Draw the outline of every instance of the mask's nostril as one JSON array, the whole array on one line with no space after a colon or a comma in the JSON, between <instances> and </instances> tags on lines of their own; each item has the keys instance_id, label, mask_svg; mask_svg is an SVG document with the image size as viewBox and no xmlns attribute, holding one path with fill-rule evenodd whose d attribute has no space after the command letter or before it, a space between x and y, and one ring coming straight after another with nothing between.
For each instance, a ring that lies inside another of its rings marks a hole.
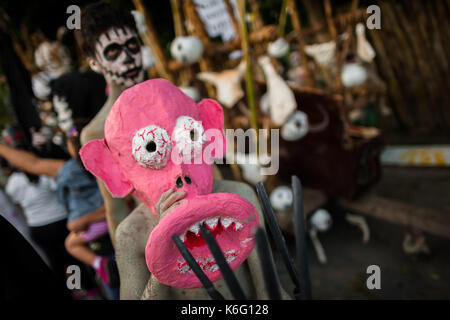
<instances>
[{"instance_id":1,"label":"mask's nostril","mask_svg":"<svg viewBox=\"0 0 450 320\"><path fill-rule=\"evenodd\" d=\"M178 177L176 181L176 184L177 188L181 188L183 186L183 182L181 178L182 177Z\"/></svg>"},{"instance_id":2,"label":"mask's nostril","mask_svg":"<svg viewBox=\"0 0 450 320\"><path fill-rule=\"evenodd\" d=\"M190 185L192 182L190 178L191 177L185 176L185 178L184 178L186 183Z\"/></svg>"}]
</instances>

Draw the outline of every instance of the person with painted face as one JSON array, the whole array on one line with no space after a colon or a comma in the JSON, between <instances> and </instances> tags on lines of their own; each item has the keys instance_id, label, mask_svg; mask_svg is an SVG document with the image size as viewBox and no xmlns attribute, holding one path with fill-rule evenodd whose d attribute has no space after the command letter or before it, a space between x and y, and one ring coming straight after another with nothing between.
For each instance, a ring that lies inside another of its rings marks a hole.
<instances>
[{"instance_id":1,"label":"person with painted face","mask_svg":"<svg viewBox=\"0 0 450 320\"><path fill-rule=\"evenodd\" d=\"M144 80L140 38L139 39L134 19L131 12L117 8L107 3L99 2L88 6L82 10L81 23L82 46L88 62L93 71L103 74L107 83L109 92L107 100L101 109L88 125L82 131L80 137L83 145L92 140L103 138L104 134L104 124L107 116L113 104L121 93L126 89ZM115 227L131 212L127 202L122 199L113 199L102 183L99 183L107 212L106 213L112 241L115 242Z\"/></svg>"},{"instance_id":2,"label":"person with painted face","mask_svg":"<svg viewBox=\"0 0 450 320\"><path fill-rule=\"evenodd\" d=\"M121 91L142 81L144 77L144 73L142 63L141 44L137 32L134 19L130 12L119 10L108 4L104 3L99 3L89 6L83 11L82 18L82 26L81 30L83 39L83 49L92 70L103 74L110 88L110 94L117 90Z\"/></svg>"}]
</instances>

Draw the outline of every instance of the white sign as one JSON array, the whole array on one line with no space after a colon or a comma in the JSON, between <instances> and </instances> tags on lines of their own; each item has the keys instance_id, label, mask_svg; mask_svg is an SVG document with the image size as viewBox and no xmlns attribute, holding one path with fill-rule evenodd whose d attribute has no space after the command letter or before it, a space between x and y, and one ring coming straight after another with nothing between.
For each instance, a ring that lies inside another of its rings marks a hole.
<instances>
[{"instance_id":1,"label":"white sign","mask_svg":"<svg viewBox=\"0 0 450 320\"><path fill-rule=\"evenodd\" d=\"M196 6L197 13L204 24L209 37L213 38L220 36L224 42L234 39L236 35L233 26L231 19L226 8L226 5L223 0L193 0ZM234 1L230 1L234 9Z\"/></svg>"}]
</instances>

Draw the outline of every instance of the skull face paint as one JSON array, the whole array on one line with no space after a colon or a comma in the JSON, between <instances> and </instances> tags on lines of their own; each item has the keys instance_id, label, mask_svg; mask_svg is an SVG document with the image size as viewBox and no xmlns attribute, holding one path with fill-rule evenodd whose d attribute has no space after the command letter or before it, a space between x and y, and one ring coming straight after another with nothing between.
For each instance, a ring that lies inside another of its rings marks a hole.
<instances>
[{"instance_id":1,"label":"skull face paint","mask_svg":"<svg viewBox=\"0 0 450 320\"><path fill-rule=\"evenodd\" d=\"M95 47L96 48L95 59L98 63L108 83L112 82L123 87L129 87L142 81L144 76L142 64L142 58L140 41L136 33L125 26L126 27L118 28L113 27L99 37Z\"/></svg>"},{"instance_id":2,"label":"skull face paint","mask_svg":"<svg viewBox=\"0 0 450 320\"><path fill-rule=\"evenodd\" d=\"M200 287L201 283L184 260L171 239L174 234L180 237L211 281L217 281L222 277L214 259L201 235L199 226L203 224L210 229L225 254L231 268L235 269L245 261L254 247L253 228L259 225L258 215L254 206L246 200L234 194L226 193L212 193L213 176L211 162L177 162L172 159L185 151L185 147L192 151L192 157L201 156L204 149L214 143L206 138L206 132L211 129L223 131L223 113L219 103L206 98L198 104L169 82L162 79L152 79L134 86L124 91L111 109L105 124L105 139L91 141L82 148L80 154L86 168L104 182L112 194L122 197L132 192L137 196L156 214L155 206L162 194L170 188L177 191L186 190L184 201L162 218L150 234L145 251L146 262L150 272L163 284L183 288L193 288ZM224 150L219 151L216 155L224 155ZM225 140L224 134L220 139ZM226 143L222 141L223 148Z\"/></svg>"}]
</instances>

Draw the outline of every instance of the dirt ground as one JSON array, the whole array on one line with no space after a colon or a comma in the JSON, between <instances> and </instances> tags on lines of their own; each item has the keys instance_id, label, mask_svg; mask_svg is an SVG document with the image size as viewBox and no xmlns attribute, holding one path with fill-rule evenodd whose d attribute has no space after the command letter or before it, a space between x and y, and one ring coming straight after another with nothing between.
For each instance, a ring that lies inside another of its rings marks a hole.
<instances>
[{"instance_id":1,"label":"dirt ground","mask_svg":"<svg viewBox=\"0 0 450 320\"><path fill-rule=\"evenodd\" d=\"M450 240L426 234L426 242L432 253L416 256L409 256L403 252L402 243L407 227L395 225L375 218L366 217L371 233L370 243L362 244L362 232L356 227L347 223L345 219L345 213L334 210L332 214L333 218L333 226L328 232L319 236L328 258L327 265L320 265L310 242L308 246L309 264L313 298L318 299L450 299ZM450 168L384 168L382 180L374 187L379 195L438 210L450 214ZM368 265L378 265L381 270L381 290L368 290L365 282L369 276L366 272ZM292 288L289 278L276 250L274 249L278 272L285 287ZM294 238L287 236L286 241L293 253Z\"/></svg>"}]
</instances>

